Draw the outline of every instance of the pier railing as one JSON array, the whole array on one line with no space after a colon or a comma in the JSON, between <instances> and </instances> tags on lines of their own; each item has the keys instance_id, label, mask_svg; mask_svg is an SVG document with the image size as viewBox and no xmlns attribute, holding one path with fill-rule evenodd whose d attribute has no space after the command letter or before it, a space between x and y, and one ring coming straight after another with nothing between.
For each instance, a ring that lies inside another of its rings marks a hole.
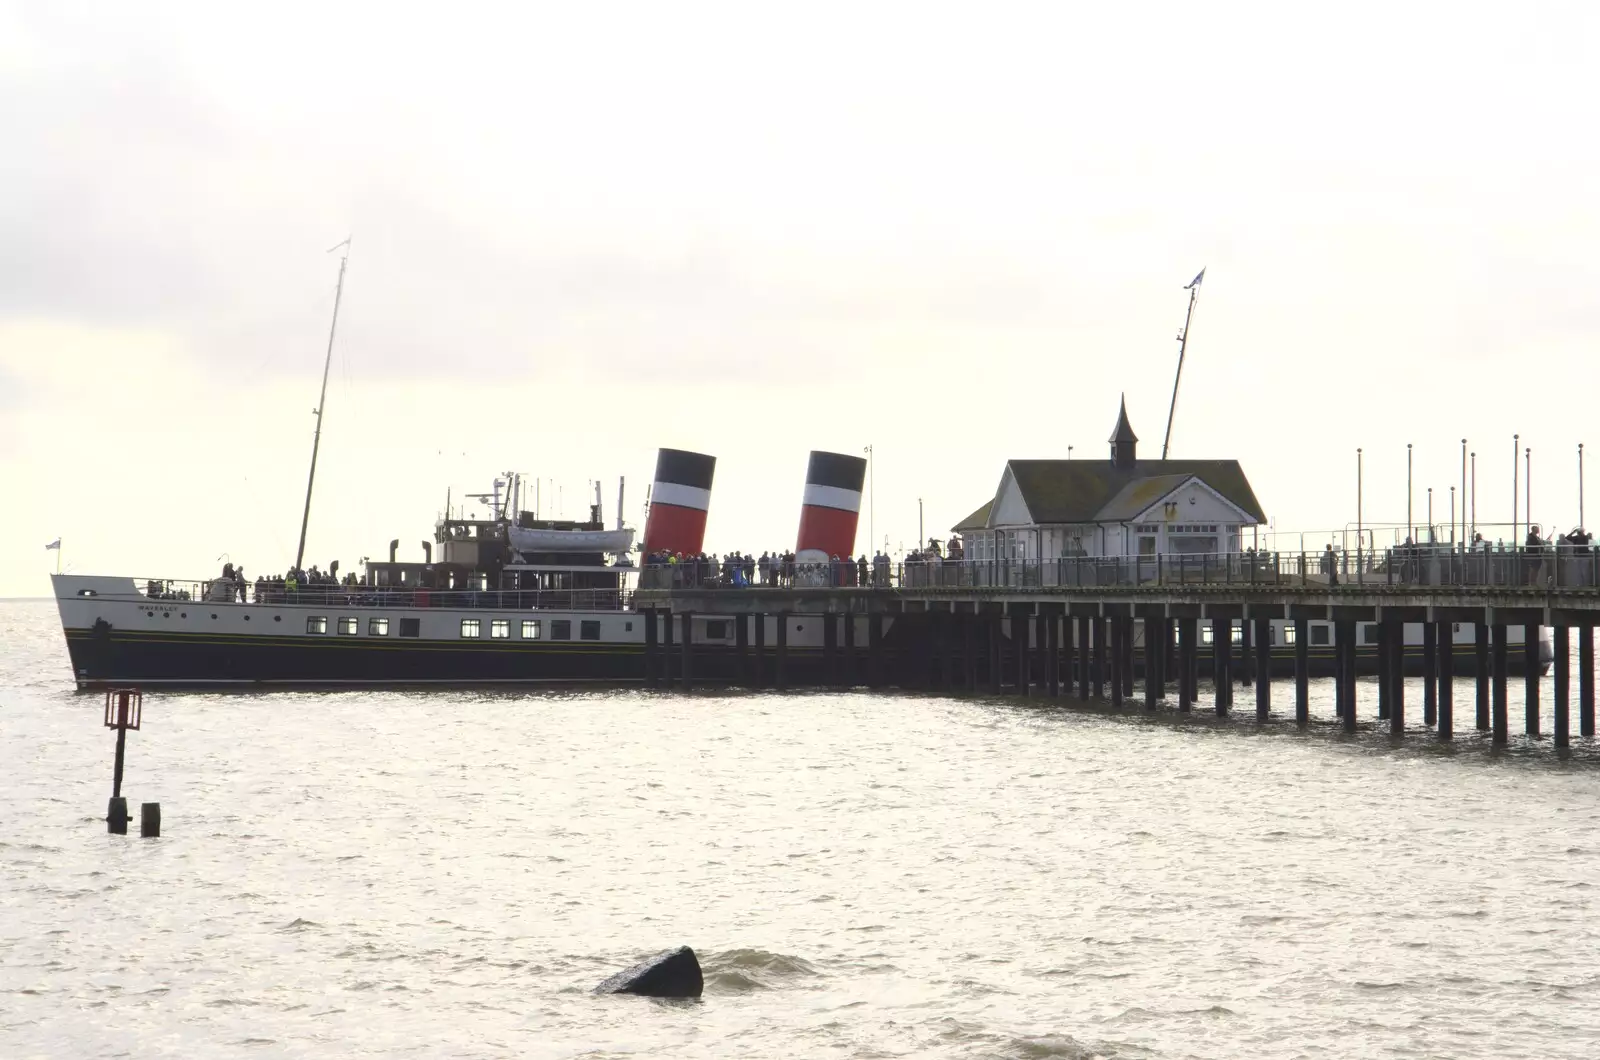
<instances>
[{"instance_id":1,"label":"pier railing","mask_svg":"<svg viewBox=\"0 0 1600 1060\"><path fill-rule=\"evenodd\" d=\"M1239 553L980 560L914 559L867 569L864 583L860 567L842 562L793 566L763 581L758 574L755 587L805 588L1045 590L1187 586L1247 586L1291 588L1369 586L1600 588L1600 552L1587 546L1548 546L1468 551L1439 546L1401 546L1380 550L1358 549L1300 553L1247 550ZM742 575L731 577L712 565L680 564L642 568L639 587L646 590L699 589L743 589L751 586Z\"/></svg>"},{"instance_id":2,"label":"pier railing","mask_svg":"<svg viewBox=\"0 0 1600 1060\"><path fill-rule=\"evenodd\" d=\"M611 589L480 590L439 590L356 585L315 584L290 590L277 584L259 586L220 579L205 581L143 579L141 596L151 601L170 602L250 603L337 608L399 608L609 611L624 610L631 606L631 592Z\"/></svg>"}]
</instances>

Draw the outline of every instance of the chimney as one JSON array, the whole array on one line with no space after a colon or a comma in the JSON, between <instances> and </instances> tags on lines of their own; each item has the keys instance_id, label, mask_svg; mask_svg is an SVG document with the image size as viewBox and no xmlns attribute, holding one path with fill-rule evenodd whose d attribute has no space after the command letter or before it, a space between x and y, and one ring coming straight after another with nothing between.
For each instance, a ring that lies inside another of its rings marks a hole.
<instances>
[{"instance_id":1,"label":"chimney","mask_svg":"<svg viewBox=\"0 0 1600 1060\"><path fill-rule=\"evenodd\" d=\"M396 563L397 553L399 543L399 539L395 539L390 542L389 551L389 563Z\"/></svg>"},{"instance_id":2,"label":"chimney","mask_svg":"<svg viewBox=\"0 0 1600 1060\"><path fill-rule=\"evenodd\" d=\"M642 545L645 554L660 551L690 555L700 552L703 544L716 461L714 456L662 447L659 451Z\"/></svg>"},{"instance_id":3,"label":"chimney","mask_svg":"<svg viewBox=\"0 0 1600 1060\"><path fill-rule=\"evenodd\" d=\"M809 457L796 550L797 558L803 562L823 562L835 557L844 560L849 558L854 548L867 461L859 456L812 451Z\"/></svg>"},{"instance_id":4,"label":"chimney","mask_svg":"<svg viewBox=\"0 0 1600 1060\"><path fill-rule=\"evenodd\" d=\"M1129 423L1124 395L1122 401L1117 423L1110 440L1110 456L1113 466L1119 469L1132 469L1136 463L1136 449L1138 440Z\"/></svg>"}]
</instances>

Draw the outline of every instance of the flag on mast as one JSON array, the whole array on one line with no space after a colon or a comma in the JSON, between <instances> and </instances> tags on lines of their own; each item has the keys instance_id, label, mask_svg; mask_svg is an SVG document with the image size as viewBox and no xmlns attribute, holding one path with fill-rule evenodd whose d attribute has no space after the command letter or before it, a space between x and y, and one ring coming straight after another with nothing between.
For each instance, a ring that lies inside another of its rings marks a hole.
<instances>
[{"instance_id":1,"label":"flag on mast","mask_svg":"<svg viewBox=\"0 0 1600 1060\"><path fill-rule=\"evenodd\" d=\"M61 547L61 538L59 537L45 546L45 550L55 550L59 551Z\"/></svg>"},{"instance_id":2,"label":"flag on mast","mask_svg":"<svg viewBox=\"0 0 1600 1060\"><path fill-rule=\"evenodd\" d=\"M1185 289L1191 289L1201 285L1206 269L1202 268L1189 285L1185 285Z\"/></svg>"}]
</instances>

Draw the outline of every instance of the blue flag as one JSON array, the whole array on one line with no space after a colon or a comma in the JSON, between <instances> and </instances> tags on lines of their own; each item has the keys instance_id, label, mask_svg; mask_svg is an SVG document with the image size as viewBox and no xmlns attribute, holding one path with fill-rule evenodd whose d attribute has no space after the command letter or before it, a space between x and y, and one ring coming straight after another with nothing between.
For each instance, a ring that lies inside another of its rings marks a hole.
<instances>
[{"instance_id":1,"label":"blue flag","mask_svg":"<svg viewBox=\"0 0 1600 1060\"><path fill-rule=\"evenodd\" d=\"M1200 286L1206 271L1203 267L1202 269L1185 289L1191 289Z\"/></svg>"}]
</instances>

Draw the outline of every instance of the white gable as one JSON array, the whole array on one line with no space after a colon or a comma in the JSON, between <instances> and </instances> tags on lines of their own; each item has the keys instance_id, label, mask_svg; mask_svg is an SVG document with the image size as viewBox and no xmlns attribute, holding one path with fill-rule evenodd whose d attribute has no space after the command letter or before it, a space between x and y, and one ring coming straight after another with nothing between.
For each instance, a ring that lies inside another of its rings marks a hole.
<instances>
[{"instance_id":1,"label":"white gable","mask_svg":"<svg viewBox=\"0 0 1600 1060\"><path fill-rule=\"evenodd\" d=\"M1191 478L1161 500L1151 506L1136 519L1140 522L1223 523L1254 525L1254 519L1197 478Z\"/></svg>"},{"instance_id":2,"label":"white gable","mask_svg":"<svg viewBox=\"0 0 1600 1060\"><path fill-rule=\"evenodd\" d=\"M994 527L1024 526L1033 525L1034 520L1027 507L1013 473L1008 465L993 504L987 526Z\"/></svg>"}]
</instances>

